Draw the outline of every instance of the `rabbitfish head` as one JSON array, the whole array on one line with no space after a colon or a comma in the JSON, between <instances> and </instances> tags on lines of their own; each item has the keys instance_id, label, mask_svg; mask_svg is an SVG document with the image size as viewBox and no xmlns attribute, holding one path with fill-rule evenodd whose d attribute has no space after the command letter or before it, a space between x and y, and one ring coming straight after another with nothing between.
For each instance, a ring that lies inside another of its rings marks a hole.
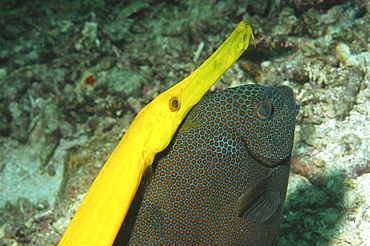
<instances>
[{"instance_id":1,"label":"rabbitfish head","mask_svg":"<svg viewBox=\"0 0 370 246\"><path fill-rule=\"evenodd\" d=\"M257 85L246 85L227 89L205 97L192 109L167 150L160 156L154 172L147 183L145 193L136 218L128 245L143 245L151 243L155 245L171 244L176 245L234 245L267 246L273 243L279 225L284 203L289 174L291 152L293 144L295 123L299 107L294 98L292 89L286 86L268 87Z\"/></svg>"},{"instance_id":2,"label":"rabbitfish head","mask_svg":"<svg viewBox=\"0 0 370 246\"><path fill-rule=\"evenodd\" d=\"M294 98L292 89L286 86L270 87L251 85L247 85L245 90L241 88L233 91L228 92L234 95L234 91L243 100L234 100L233 104L240 109L238 113L240 122L244 124L241 128L241 135L245 141L249 153L259 162L263 165L270 166L274 166L285 159L290 156L294 138L294 132L297 114L300 106Z\"/></svg>"}]
</instances>

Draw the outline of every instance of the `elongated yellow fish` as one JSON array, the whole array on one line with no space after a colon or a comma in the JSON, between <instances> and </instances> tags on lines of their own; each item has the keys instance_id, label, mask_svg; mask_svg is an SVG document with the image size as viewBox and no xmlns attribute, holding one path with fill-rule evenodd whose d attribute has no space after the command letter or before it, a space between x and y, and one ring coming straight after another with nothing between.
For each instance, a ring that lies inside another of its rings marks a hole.
<instances>
[{"instance_id":1,"label":"elongated yellow fish","mask_svg":"<svg viewBox=\"0 0 370 246\"><path fill-rule=\"evenodd\" d=\"M112 244L126 215L141 180L144 171L151 165L156 154L165 149L173 137L180 124L191 109L224 72L234 63L247 48L252 34L252 29L243 22L240 22L233 32L211 57L204 62L198 69L182 81L160 95L140 111L96 178L89 190L58 245L96 245L103 246Z\"/></svg>"}]
</instances>

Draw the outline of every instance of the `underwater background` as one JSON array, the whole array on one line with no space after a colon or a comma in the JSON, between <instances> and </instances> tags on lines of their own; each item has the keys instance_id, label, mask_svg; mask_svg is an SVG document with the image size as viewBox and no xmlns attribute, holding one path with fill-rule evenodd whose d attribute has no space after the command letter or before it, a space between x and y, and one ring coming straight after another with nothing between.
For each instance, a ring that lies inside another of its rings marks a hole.
<instances>
[{"instance_id":1,"label":"underwater background","mask_svg":"<svg viewBox=\"0 0 370 246\"><path fill-rule=\"evenodd\" d=\"M370 130L369 126L370 94L370 2L366 0L267 0L258 2L253 0L215 1L105 1L101 0L81 1L41 1L1 0L0 5L0 245L57 245L91 183L139 110L158 95L187 76L208 58L242 20L253 28L256 46L251 45L241 58L227 71L211 89L209 94L233 86L253 83L270 86L285 85L292 87L301 106L298 118L287 199L279 231L275 245L370 245Z\"/></svg>"}]
</instances>

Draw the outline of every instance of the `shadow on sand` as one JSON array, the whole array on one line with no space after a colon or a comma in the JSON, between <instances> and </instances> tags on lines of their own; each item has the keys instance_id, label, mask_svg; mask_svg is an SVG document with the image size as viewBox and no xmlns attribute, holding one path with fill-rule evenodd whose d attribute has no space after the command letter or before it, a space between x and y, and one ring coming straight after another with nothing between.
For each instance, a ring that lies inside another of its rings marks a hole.
<instances>
[{"instance_id":1,"label":"shadow on sand","mask_svg":"<svg viewBox=\"0 0 370 246\"><path fill-rule=\"evenodd\" d=\"M310 246L314 245L319 246L329 246L333 235L336 231L341 218L344 214L343 200L345 189L344 177L343 173L334 173L319 181L312 182L312 185L308 185L302 186L288 196L285 204L283 216L277 237L274 246L287 245Z\"/></svg>"}]
</instances>

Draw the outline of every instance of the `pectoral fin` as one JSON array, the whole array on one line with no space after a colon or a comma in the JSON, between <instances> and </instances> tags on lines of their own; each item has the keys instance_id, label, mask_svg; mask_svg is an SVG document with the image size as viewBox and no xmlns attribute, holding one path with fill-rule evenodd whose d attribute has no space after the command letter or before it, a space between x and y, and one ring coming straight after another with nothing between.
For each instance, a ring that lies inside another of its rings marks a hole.
<instances>
[{"instance_id":1,"label":"pectoral fin","mask_svg":"<svg viewBox=\"0 0 370 246\"><path fill-rule=\"evenodd\" d=\"M238 199L237 204L237 212L239 217L247 218L259 222L259 223L267 221L278 209L281 204L281 197L280 193L270 186L270 181L272 175L268 174L263 176L260 180L255 183Z\"/></svg>"}]
</instances>

